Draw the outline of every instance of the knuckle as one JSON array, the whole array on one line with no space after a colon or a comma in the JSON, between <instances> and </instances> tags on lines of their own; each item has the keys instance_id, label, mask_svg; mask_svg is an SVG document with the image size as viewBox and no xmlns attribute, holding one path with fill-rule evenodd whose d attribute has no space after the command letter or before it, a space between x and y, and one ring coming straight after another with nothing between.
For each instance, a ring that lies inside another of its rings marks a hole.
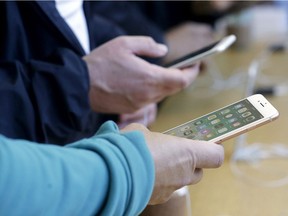
<instances>
[{"instance_id":1,"label":"knuckle","mask_svg":"<svg viewBox=\"0 0 288 216\"><path fill-rule=\"evenodd\" d=\"M115 42L116 40L118 44L122 46L126 46L127 45L129 41L127 36L117 36L119 37L115 38Z\"/></svg>"},{"instance_id":2,"label":"knuckle","mask_svg":"<svg viewBox=\"0 0 288 216\"><path fill-rule=\"evenodd\" d=\"M151 47L155 46L155 42L153 38L148 36L146 37L145 37L147 45L147 46Z\"/></svg>"},{"instance_id":3,"label":"knuckle","mask_svg":"<svg viewBox=\"0 0 288 216\"><path fill-rule=\"evenodd\" d=\"M138 101L138 103L134 105L138 106L138 108L144 106L142 105L147 105L145 104L150 103L154 101L155 96L156 92L154 91L149 91L147 87L147 91L142 92L142 94L140 94L136 97L136 101ZM148 84L146 85L152 87L150 86L152 85Z\"/></svg>"},{"instance_id":4,"label":"knuckle","mask_svg":"<svg viewBox=\"0 0 288 216\"><path fill-rule=\"evenodd\" d=\"M186 88L189 84L190 83L188 79L185 79L183 78L179 80L179 86L181 89Z\"/></svg>"},{"instance_id":5,"label":"knuckle","mask_svg":"<svg viewBox=\"0 0 288 216\"><path fill-rule=\"evenodd\" d=\"M223 164L224 160L224 155L223 151L222 151L218 158L218 160L216 164L216 167L219 167Z\"/></svg>"},{"instance_id":6,"label":"knuckle","mask_svg":"<svg viewBox=\"0 0 288 216\"><path fill-rule=\"evenodd\" d=\"M143 100L140 100L142 99L136 96L134 97L130 97L128 98L128 102L129 106L127 108L127 112L130 113L136 112L138 110L144 106L143 104Z\"/></svg>"},{"instance_id":7,"label":"knuckle","mask_svg":"<svg viewBox=\"0 0 288 216\"><path fill-rule=\"evenodd\" d=\"M201 169L196 169L195 172L194 178L192 178L192 184L196 184L201 181L201 180L203 176L203 170Z\"/></svg>"},{"instance_id":8,"label":"knuckle","mask_svg":"<svg viewBox=\"0 0 288 216\"><path fill-rule=\"evenodd\" d=\"M223 146L222 146L218 144L216 144L217 146L216 151L214 151L213 164L213 168L218 168L223 164L224 160L224 150Z\"/></svg>"}]
</instances>

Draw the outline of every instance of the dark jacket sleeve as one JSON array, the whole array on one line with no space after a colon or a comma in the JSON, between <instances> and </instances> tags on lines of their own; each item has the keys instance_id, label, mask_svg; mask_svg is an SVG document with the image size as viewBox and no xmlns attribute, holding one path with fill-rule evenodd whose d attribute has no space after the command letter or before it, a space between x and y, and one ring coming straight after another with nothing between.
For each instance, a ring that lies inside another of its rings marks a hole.
<instances>
[{"instance_id":1,"label":"dark jacket sleeve","mask_svg":"<svg viewBox=\"0 0 288 216\"><path fill-rule=\"evenodd\" d=\"M64 21L53 7L53 2L40 2L50 10L49 13L40 8L35 2L13 1L3 2L0 2L0 133L12 138L20 138L45 143L65 144L94 134L102 123L108 119L115 120L117 116L111 115L106 115L92 112L90 108L88 97L89 86L88 73L86 66L82 58L84 54L75 41L75 37Z\"/></svg>"},{"instance_id":2,"label":"dark jacket sleeve","mask_svg":"<svg viewBox=\"0 0 288 216\"><path fill-rule=\"evenodd\" d=\"M9 137L16 138L23 138L40 142L65 143L73 141L85 136L88 136L95 132L94 126L96 121L95 117L90 108L88 97L82 97L88 95L89 88L89 84L86 66L82 59L71 51L67 49L59 49L55 54L47 59L47 61L40 61L32 60L24 64L18 61L10 62L1 62L0 67L0 129L1 133Z\"/></svg>"},{"instance_id":3,"label":"dark jacket sleeve","mask_svg":"<svg viewBox=\"0 0 288 216\"><path fill-rule=\"evenodd\" d=\"M160 43L165 43L164 35L162 30L156 26L154 22L148 19L142 12L134 2L124 1L93 1L89 4L91 16L101 16L105 18L111 22L116 26L120 27L127 35L144 35L152 37L156 41Z\"/></svg>"}]
</instances>

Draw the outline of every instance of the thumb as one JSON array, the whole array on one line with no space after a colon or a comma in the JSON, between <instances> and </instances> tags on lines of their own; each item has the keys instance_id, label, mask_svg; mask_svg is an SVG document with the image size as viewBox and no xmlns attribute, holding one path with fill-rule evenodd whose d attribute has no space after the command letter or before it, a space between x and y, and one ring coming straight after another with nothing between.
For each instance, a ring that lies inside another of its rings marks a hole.
<instances>
[{"instance_id":1,"label":"thumb","mask_svg":"<svg viewBox=\"0 0 288 216\"><path fill-rule=\"evenodd\" d=\"M191 143L189 144L187 143L189 147L188 146L188 151L194 159L195 164L194 164L196 168L216 168L220 167L224 160L224 149L222 145L211 142L206 141L188 140L187 141Z\"/></svg>"},{"instance_id":2,"label":"thumb","mask_svg":"<svg viewBox=\"0 0 288 216\"><path fill-rule=\"evenodd\" d=\"M167 46L166 45L155 42L151 37L139 36L132 36L134 37L129 37L129 41L128 39L126 43L128 47L133 53L134 54L142 56L153 57L161 57L167 54L168 50Z\"/></svg>"}]
</instances>

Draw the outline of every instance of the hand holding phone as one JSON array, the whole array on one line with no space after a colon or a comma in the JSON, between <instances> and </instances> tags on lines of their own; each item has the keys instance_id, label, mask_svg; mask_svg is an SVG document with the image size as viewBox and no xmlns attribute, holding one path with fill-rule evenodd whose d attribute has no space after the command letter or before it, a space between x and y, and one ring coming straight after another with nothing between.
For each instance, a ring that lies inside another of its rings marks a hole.
<instances>
[{"instance_id":1,"label":"hand holding phone","mask_svg":"<svg viewBox=\"0 0 288 216\"><path fill-rule=\"evenodd\" d=\"M256 94L229 105L193 120L166 131L164 133L176 136L183 137L196 140L203 140L215 142L219 143L270 122L278 117L279 113L267 99L263 96L259 94Z\"/></svg>"},{"instance_id":2,"label":"hand holding phone","mask_svg":"<svg viewBox=\"0 0 288 216\"><path fill-rule=\"evenodd\" d=\"M211 55L222 52L235 42L237 36L233 35L229 35L218 41L203 48L193 52L187 55L169 63L164 65L164 67L175 68L183 68L191 66L200 60Z\"/></svg>"}]
</instances>

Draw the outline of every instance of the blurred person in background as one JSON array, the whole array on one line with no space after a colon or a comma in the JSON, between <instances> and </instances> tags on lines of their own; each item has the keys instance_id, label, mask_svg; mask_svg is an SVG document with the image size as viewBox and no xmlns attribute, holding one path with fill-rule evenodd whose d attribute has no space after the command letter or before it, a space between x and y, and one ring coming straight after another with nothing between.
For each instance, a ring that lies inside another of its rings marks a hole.
<instances>
[{"instance_id":1,"label":"blurred person in background","mask_svg":"<svg viewBox=\"0 0 288 216\"><path fill-rule=\"evenodd\" d=\"M113 120L123 126L129 123L138 121L143 122L147 125L155 120L157 103L167 96L175 93L191 84L198 74L198 65L182 70L159 67L153 62L152 58L159 59L167 53L167 48L156 41L157 37L147 33L145 36L128 37L124 29L116 25L111 21L91 13L90 2L57 0L56 2L52 1L15 2L7 1L0 2L0 26L1 30L0 55L0 74L1 78L0 101L0 133L12 138L19 138L46 143L53 143L62 145L94 134L102 123L108 120ZM149 62L142 58L148 57Z\"/></svg>"},{"instance_id":2,"label":"blurred person in background","mask_svg":"<svg viewBox=\"0 0 288 216\"><path fill-rule=\"evenodd\" d=\"M215 0L211 1L137 1L136 3L143 14L159 28L164 32L167 45L170 51L164 60L170 61L174 59L178 58L213 42L220 38L215 38L217 34L216 30L216 25L218 20L226 16L260 3L265 3L268 1L230 1L232 0L222 1Z\"/></svg>"}]
</instances>

